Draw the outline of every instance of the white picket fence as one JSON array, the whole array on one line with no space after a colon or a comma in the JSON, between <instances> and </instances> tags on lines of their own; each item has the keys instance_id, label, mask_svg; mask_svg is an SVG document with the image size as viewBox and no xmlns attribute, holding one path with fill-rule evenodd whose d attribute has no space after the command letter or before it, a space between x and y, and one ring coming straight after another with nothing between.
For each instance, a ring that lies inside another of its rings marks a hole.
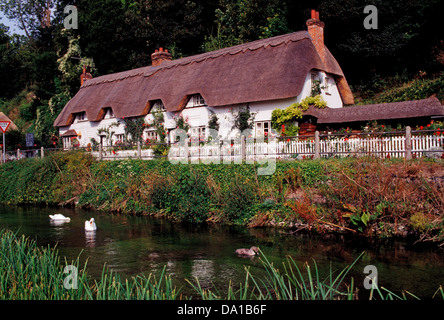
<instances>
[{"instance_id":1,"label":"white picket fence","mask_svg":"<svg viewBox=\"0 0 444 320\"><path fill-rule=\"evenodd\" d=\"M444 135L433 132L422 132L414 131L415 134L411 134L409 128L409 132L395 134L355 135L352 139L345 135L319 135L311 137L290 137L283 139L271 139L267 142L256 142L247 139L241 140L215 142L204 144L171 144L167 158L172 161L190 162L207 161L217 163L240 163L244 160L250 162L266 158L285 159L298 159L322 157L326 158L333 157L345 157L369 155L382 158L404 158L407 154L411 157L424 157L442 158L444 153ZM154 150L150 148L134 147L130 150L120 150L114 146L104 147L99 147L99 151L85 149L101 160L136 159L155 159ZM10 151L6 153L6 162L30 157L44 157L46 152L58 151L54 149L42 149ZM408 153L406 144L409 139L411 146Z\"/></svg>"},{"instance_id":2,"label":"white picket fence","mask_svg":"<svg viewBox=\"0 0 444 320\"><path fill-rule=\"evenodd\" d=\"M169 158L177 160L182 159L188 154L188 158L192 161L218 158L222 161L241 161L243 157L248 161L258 160L267 157L282 159L295 158L300 159L314 157L315 153L315 138L307 139L297 139L293 138L286 141L271 140L267 142L245 143L245 157L242 153L242 143L236 142L231 144L192 146L184 146L172 145L170 151ZM373 136L369 137L363 136L351 138L346 137L334 136L321 137L319 141L319 153L320 157L343 157L369 155L384 158L401 158L405 157L406 149L406 135L388 135L386 136ZM420 157L427 156L440 157L443 152L444 140L444 136L439 136L432 134L411 136L411 152L414 157Z\"/></svg>"},{"instance_id":3,"label":"white picket fence","mask_svg":"<svg viewBox=\"0 0 444 320\"><path fill-rule=\"evenodd\" d=\"M334 135L320 135L317 131L315 136L309 137L300 137L270 138L267 142L244 138L236 140L220 141L209 143L191 143L171 144L168 155L163 155L171 161L186 162L192 162L206 161L216 163L240 163L244 161L251 162L267 158L284 159L294 159L363 156L369 155L382 158L399 158L426 157L441 158L444 153L444 135L437 135L433 132L424 132L412 131L407 127L405 132L389 133ZM99 151L90 151L93 155L101 160L136 159L155 159L154 150L149 147L134 146L129 150L123 150L115 146L99 147Z\"/></svg>"}]
</instances>

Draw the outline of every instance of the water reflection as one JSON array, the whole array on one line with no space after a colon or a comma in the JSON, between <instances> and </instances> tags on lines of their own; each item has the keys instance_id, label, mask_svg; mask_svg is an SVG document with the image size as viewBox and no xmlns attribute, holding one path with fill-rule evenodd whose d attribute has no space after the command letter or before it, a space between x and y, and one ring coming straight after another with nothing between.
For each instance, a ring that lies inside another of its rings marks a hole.
<instances>
[{"instance_id":1,"label":"water reflection","mask_svg":"<svg viewBox=\"0 0 444 320\"><path fill-rule=\"evenodd\" d=\"M96 232L94 231L85 231L85 246L88 247L94 247L95 245L96 236Z\"/></svg>"},{"instance_id":2,"label":"water reflection","mask_svg":"<svg viewBox=\"0 0 444 320\"><path fill-rule=\"evenodd\" d=\"M50 220L50 225L56 227L60 227L64 225L65 223L69 223L69 221L65 220L54 220L50 219L49 222Z\"/></svg>"},{"instance_id":3,"label":"water reflection","mask_svg":"<svg viewBox=\"0 0 444 320\"><path fill-rule=\"evenodd\" d=\"M197 278L198 279L201 286L205 288L210 287L211 287L212 282L213 284L215 278L214 261L208 260L204 260L201 259L197 260L193 260L192 265L192 269L191 273L193 280Z\"/></svg>"}]
</instances>

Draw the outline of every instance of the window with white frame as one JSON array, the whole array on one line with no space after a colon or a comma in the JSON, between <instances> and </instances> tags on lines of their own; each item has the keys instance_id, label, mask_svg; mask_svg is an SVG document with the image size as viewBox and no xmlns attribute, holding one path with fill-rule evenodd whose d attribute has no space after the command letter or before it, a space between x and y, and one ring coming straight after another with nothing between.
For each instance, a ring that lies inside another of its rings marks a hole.
<instances>
[{"instance_id":1,"label":"window with white frame","mask_svg":"<svg viewBox=\"0 0 444 320\"><path fill-rule=\"evenodd\" d=\"M120 143L118 144L123 144L125 139L125 138L124 134L115 134L114 136L115 140L115 144Z\"/></svg>"},{"instance_id":2,"label":"window with white frame","mask_svg":"<svg viewBox=\"0 0 444 320\"><path fill-rule=\"evenodd\" d=\"M324 79L324 83L323 88L325 93L327 94L331 94L331 81L329 77L325 77Z\"/></svg>"},{"instance_id":3,"label":"window with white frame","mask_svg":"<svg viewBox=\"0 0 444 320\"><path fill-rule=\"evenodd\" d=\"M73 137L63 137L63 147L66 149L68 149L72 147L71 138Z\"/></svg>"},{"instance_id":4,"label":"window with white frame","mask_svg":"<svg viewBox=\"0 0 444 320\"><path fill-rule=\"evenodd\" d=\"M197 95L192 95L189 100L186 107L195 107L206 106L206 103L202 96L199 94L195 94Z\"/></svg>"},{"instance_id":5,"label":"window with white frame","mask_svg":"<svg viewBox=\"0 0 444 320\"><path fill-rule=\"evenodd\" d=\"M146 138L146 142L154 143L157 142L158 137L157 132L156 130L149 130L145 132L146 134L145 133Z\"/></svg>"},{"instance_id":6,"label":"window with white frame","mask_svg":"<svg viewBox=\"0 0 444 320\"><path fill-rule=\"evenodd\" d=\"M106 112L104 118L106 119L113 118L115 117L113 112L111 108L106 108Z\"/></svg>"},{"instance_id":7,"label":"window with white frame","mask_svg":"<svg viewBox=\"0 0 444 320\"><path fill-rule=\"evenodd\" d=\"M87 121L86 112L79 112L81 113L76 113L75 116L75 122Z\"/></svg>"},{"instance_id":8,"label":"window with white frame","mask_svg":"<svg viewBox=\"0 0 444 320\"><path fill-rule=\"evenodd\" d=\"M314 83L314 81L318 81L319 80L318 77L317 73L311 73L311 82Z\"/></svg>"},{"instance_id":9,"label":"window with white frame","mask_svg":"<svg viewBox=\"0 0 444 320\"><path fill-rule=\"evenodd\" d=\"M151 111L151 113L156 112L161 112L165 111L165 108L163 102L160 100L156 100L153 104Z\"/></svg>"},{"instance_id":10,"label":"window with white frame","mask_svg":"<svg viewBox=\"0 0 444 320\"><path fill-rule=\"evenodd\" d=\"M205 138L206 129L205 126L200 126L198 127L191 127L190 130L190 135L193 140L199 139L200 140L204 140Z\"/></svg>"},{"instance_id":11,"label":"window with white frame","mask_svg":"<svg viewBox=\"0 0 444 320\"><path fill-rule=\"evenodd\" d=\"M255 136L258 137L266 137L270 134L271 130L271 122L269 121L257 121L259 122L255 122Z\"/></svg>"}]
</instances>

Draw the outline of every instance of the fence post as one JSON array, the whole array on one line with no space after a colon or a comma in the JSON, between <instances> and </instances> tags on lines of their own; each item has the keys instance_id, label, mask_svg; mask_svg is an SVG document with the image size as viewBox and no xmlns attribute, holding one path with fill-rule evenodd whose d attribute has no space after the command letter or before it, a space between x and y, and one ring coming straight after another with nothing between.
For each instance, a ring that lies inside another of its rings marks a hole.
<instances>
[{"instance_id":1,"label":"fence post","mask_svg":"<svg viewBox=\"0 0 444 320\"><path fill-rule=\"evenodd\" d=\"M141 159L141 145L140 140L137 140L137 149L138 159Z\"/></svg>"},{"instance_id":2,"label":"fence post","mask_svg":"<svg viewBox=\"0 0 444 320\"><path fill-rule=\"evenodd\" d=\"M246 137L245 135L241 135L241 162L247 161L246 160Z\"/></svg>"},{"instance_id":3,"label":"fence post","mask_svg":"<svg viewBox=\"0 0 444 320\"><path fill-rule=\"evenodd\" d=\"M407 160L411 160L412 158L412 145L411 128L410 126L406 126L405 139L405 159Z\"/></svg>"},{"instance_id":4,"label":"fence post","mask_svg":"<svg viewBox=\"0 0 444 320\"><path fill-rule=\"evenodd\" d=\"M319 131L315 131L315 153L314 157L315 159L319 159L320 157L320 142Z\"/></svg>"},{"instance_id":5,"label":"fence post","mask_svg":"<svg viewBox=\"0 0 444 320\"><path fill-rule=\"evenodd\" d=\"M44 158L44 148L42 145L41 150L41 158Z\"/></svg>"},{"instance_id":6,"label":"fence post","mask_svg":"<svg viewBox=\"0 0 444 320\"><path fill-rule=\"evenodd\" d=\"M102 147L102 139L99 140L101 140L99 144L99 160L101 161L103 157L102 152L103 152Z\"/></svg>"},{"instance_id":7,"label":"fence post","mask_svg":"<svg viewBox=\"0 0 444 320\"><path fill-rule=\"evenodd\" d=\"M223 163L223 142L222 138L219 142L219 151L220 163Z\"/></svg>"},{"instance_id":8,"label":"fence post","mask_svg":"<svg viewBox=\"0 0 444 320\"><path fill-rule=\"evenodd\" d=\"M20 157L21 153L19 147L17 150L17 160L20 160Z\"/></svg>"},{"instance_id":9,"label":"fence post","mask_svg":"<svg viewBox=\"0 0 444 320\"><path fill-rule=\"evenodd\" d=\"M190 139L188 138L186 139L185 140L185 144L184 148L185 152L185 156L187 160L187 164L188 163L191 157L189 150L189 145Z\"/></svg>"}]
</instances>

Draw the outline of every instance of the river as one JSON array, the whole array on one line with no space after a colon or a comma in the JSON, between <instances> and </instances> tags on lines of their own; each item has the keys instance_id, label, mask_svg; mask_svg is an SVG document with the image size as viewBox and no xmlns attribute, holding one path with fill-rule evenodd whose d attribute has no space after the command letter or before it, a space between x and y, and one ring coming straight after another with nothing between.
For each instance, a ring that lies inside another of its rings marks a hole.
<instances>
[{"instance_id":1,"label":"river","mask_svg":"<svg viewBox=\"0 0 444 320\"><path fill-rule=\"evenodd\" d=\"M245 280L245 267L249 267L251 272L259 277L264 271L258 258L241 258L233 252L238 248L246 248L254 245L260 247L269 260L277 266L289 255L302 267L304 262L308 262L313 268L313 259L322 273L332 270L338 271L350 264L365 250L365 253L350 273L360 291L360 296L365 295L366 291L363 287L365 265L373 265L377 267L379 285L396 292L407 290L424 299L430 299L440 285L444 285L444 251L435 245L420 245L398 240L370 241L364 238L339 235L322 236L309 234L292 234L288 231L271 228L261 228L253 229L216 225L196 225L175 223L159 218L122 215L76 209L58 208L19 207L2 205L0 209L0 229L9 229L26 235L36 240L39 245L57 247L62 258L71 261L79 256L82 263L88 258L87 269L89 274L94 277L99 277L105 262L108 267L126 277L134 276L140 274L159 273L164 267L184 294L195 294L184 279L193 280L196 276L204 288L215 286L223 292L231 279L235 284ZM70 223L56 224L51 222L48 215L60 213L71 218ZM84 232L84 222L91 217L95 218L98 229L93 234Z\"/></svg>"}]
</instances>

